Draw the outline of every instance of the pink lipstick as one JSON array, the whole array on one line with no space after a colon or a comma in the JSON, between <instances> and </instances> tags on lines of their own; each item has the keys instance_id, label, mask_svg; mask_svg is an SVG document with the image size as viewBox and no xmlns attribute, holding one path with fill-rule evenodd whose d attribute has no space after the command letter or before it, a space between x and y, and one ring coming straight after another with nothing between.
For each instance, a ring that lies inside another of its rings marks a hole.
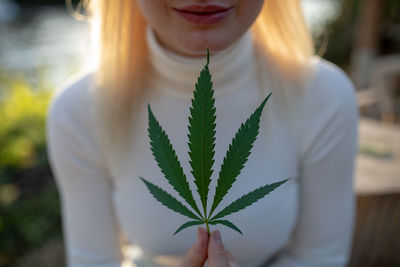
<instances>
[{"instance_id":1,"label":"pink lipstick","mask_svg":"<svg viewBox=\"0 0 400 267\"><path fill-rule=\"evenodd\" d=\"M172 8L176 13L186 20L193 23L200 24L212 24L217 23L229 15L233 9L233 7L229 7L216 5L191 5L178 8Z\"/></svg>"}]
</instances>

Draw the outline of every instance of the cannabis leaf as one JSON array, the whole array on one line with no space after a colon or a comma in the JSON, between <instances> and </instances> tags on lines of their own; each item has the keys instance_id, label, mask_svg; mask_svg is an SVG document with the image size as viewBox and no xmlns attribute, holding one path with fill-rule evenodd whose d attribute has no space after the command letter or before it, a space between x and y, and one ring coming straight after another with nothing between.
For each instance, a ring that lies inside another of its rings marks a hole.
<instances>
[{"instance_id":1,"label":"cannabis leaf","mask_svg":"<svg viewBox=\"0 0 400 267\"><path fill-rule=\"evenodd\" d=\"M178 228L174 234L174 235L176 234L182 230L186 228L191 226L203 224L205 222L201 221L190 221L183 224L183 225Z\"/></svg>"},{"instance_id":2,"label":"cannabis leaf","mask_svg":"<svg viewBox=\"0 0 400 267\"><path fill-rule=\"evenodd\" d=\"M150 107L148 104L149 122L149 126L148 130L149 134L152 153L156 160L163 173L168 181L173 187L186 201L201 217L201 214L199 210L194 199L185 175L175 152L166 133L161 127L159 123L154 116Z\"/></svg>"},{"instance_id":3,"label":"cannabis leaf","mask_svg":"<svg viewBox=\"0 0 400 267\"><path fill-rule=\"evenodd\" d=\"M229 147L220 170L219 177L210 214L211 215L236 180L247 159L250 154L250 151L258 134L260 118L262 110L266 102L272 94L270 93L251 116L243 125L243 122L232 141L232 143Z\"/></svg>"},{"instance_id":4,"label":"cannabis leaf","mask_svg":"<svg viewBox=\"0 0 400 267\"><path fill-rule=\"evenodd\" d=\"M249 206L269 193L282 184L285 183L288 179L282 181L260 187L249 193L241 197L235 201L230 204L221 211L216 215L210 219L212 221L218 218L220 218L243 209L248 206Z\"/></svg>"},{"instance_id":5,"label":"cannabis leaf","mask_svg":"<svg viewBox=\"0 0 400 267\"><path fill-rule=\"evenodd\" d=\"M155 185L141 177L140 178L146 185L148 189L155 198L164 205L169 208L181 214L190 218L200 220L198 221L202 220L198 217L191 211L185 206L175 198L159 187Z\"/></svg>"},{"instance_id":6,"label":"cannabis leaf","mask_svg":"<svg viewBox=\"0 0 400 267\"><path fill-rule=\"evenodd\" d=\"M216 128L215 120L216 118L212 86L211 77L208 67L209 61L209 54L207 57L207 64L201 72L196 85L195 86L194 97L192 100L192 106L190 109L191 117L189 117L189 132L188 136L189 140L189 145L190 164L192 168L192 172L194 179L204 210L204 214L206 214L207 199L212 172L212 166L214 162L214 156L215 126Z\"/></svg>"},{"instance_id":7,"label":"cannabis leaf","mask_svg":"<svg viewBox=\"0 0 400 267\"><path fill-rule=\"evenodd\" d=\"M191 102L188 130L188 141L191 170L203 209L203 215L200 211L194 199L185 175L174 149L167 135L155 117L148 103L149 124L148 131L152 153L157 163L168 182L194 211L192 211L177 199L159 187L141 177L140 177L154 198L170 209L194 220L186 222L175 231L174 235L188 227L205 223L209 234L209 225L222 224L242 234L241 230L231 222L222 218L253 204L290 179L287 179L257 188L234 201L211 218L211 216L232 186L245 164L258 134L262 111L271 94L268 95L251 115L240 127L234 137L223 160L211 209L207 214L207 204L209 188L214 160L216 117L215 100L213 94L211 75L208 67L209 63L209 51L207 48L207 63L202 70L195 85L194 96Z\"/></svg>"}]
</instances>

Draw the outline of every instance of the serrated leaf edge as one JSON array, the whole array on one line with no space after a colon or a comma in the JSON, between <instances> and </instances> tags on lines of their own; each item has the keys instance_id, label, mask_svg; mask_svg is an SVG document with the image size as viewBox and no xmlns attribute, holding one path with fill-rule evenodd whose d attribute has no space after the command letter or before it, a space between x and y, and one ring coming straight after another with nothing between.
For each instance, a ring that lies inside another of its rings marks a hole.
<instances>
[{"instance_id":1,"label":"serrated leaf edge","mask_svg":"<svg viewBox=\"0 0 400 267\"><path fill-rule=\"evenodd\" d=\"M210 221L212 221L216 219L224 217L231 214L239 211L253 204L264 197L266 195L270 193L280 186L292 178L289 178L284 180L270 184L269 184L259 187L252 191L240 197L231 203L218 213L211 218ZM261 194L262 195L258 195L256 194Z\"/></svg>"},{"instance_id":2,"label":"serrated leaf edge","mask_svg":"<svg viewBox=\"0 0 400 267\"><path fill-rule=\"evenodd\" d=\"M185 174L181 164L167 134L153 113L151 109L150 104L147 105L149 118L148 135L150 139L151 150L154 157L164 176L173 188L199 216L203 218L201 213L197 206ZM165 157L169 163L167 167L172 174L172 177L168 177L167 172L167 168L163 167L157 156L155 150L159 151L165 155ZM162 147L166 146L168 150L166 153ZM158 136L157 140L153 140L153 135ZM151 132L152 124L153 122L155 129ZM168 157L172 154L172 158ZM162 143L165 141L167 143ZM154 141L158 141L157 143Z\"/></svg>"},{"instance_id":3,"label":"serrated leaf edge","mask_svg":"<svg viewBox=\"0 0 400 267\"><path fill-rule=\"evenodd\" d=\"M188 135L189 143L188 141L191 171L203 207L204 215L204 219L207 215L207 204L209 189L209 185L211 182L211 177L213 172L213 168L215 152L215 143L216 113L214 93L212 80L212 76L208 68L209 58L209 50L207 50L207 63L201 71L197 81L191 102L189 121L188 127L189 131ZM200 125L200 131L194 130ZM200 112L205 110L208 113Z\"/></svg>"},{"instance_id":4,"label":"serrated leaf edge","mask_svg":"<svg viewBox=\"0 0 400 267\"><path fill-rule=\"evenodd\" d=\"M212 215L214 211L226 195L233 184L236 180L248 159L248 157L251 153L251 150L257 138L259 131L260 119L265 105L272 93L271 91L265 98L257 108L245 122L241 124L241 127L237 131L226 153L221 166L218 179L211 210L209 216L213 216ZM241 165L234 177L229 176L230 170L227 166L233 162L231 161L240 161ZM243 141L241 141L250 135L254 135L254 138L249 145L246 150L244 154L239 145L243 144ZM255 126L253 132L247 135L244 135L251 126ZM255 122L255 125L252 124ZM241 152L243 153L236 153Z\"/></svg>"},{"instance_id":5,"label":"serrated leaf edge","mask_svg":"<svg viewBox=\"0 0 400 267\"><path fill-rule=\"evenodd\" d=\"M188 208L178 200L166 191L154 184L148 181L142 177L139 177L145 184L148 189L155 199L158 200L161 204L174 211L189 218L201 221L203 219L201 219L196 215ZM179 207L171 207L161 200L160 201L160 197L165 197L170 199L168 200L175 202L175 204Z\"/></svg>"},{"instance_id":6,"label":"serrated leaf edge","mask_svg":"<svg viewBox=\"0 0 400 267\"><path fill-rule=\"evenodd\" d=\"M204 223L203 221L190 221L188 222L187 222L183 224L177 229L173 235L174 235L183 230L186 228L197 225L205 224Z\"/></svg>"},{"instance_id":7,"label":"serrated leaf edge","mask_svg":"<svg viewBox=\"0 0 400 267\"><path fill-rule=\"evenodd\" d=\"M209 224L213 225L220 224L224 225L232 229L237 231L238 232L242 235L243 235L242 231L235 225L231 222L227 220L213 220L215 221L210 221Z\"/></svg>"}]
</instances>

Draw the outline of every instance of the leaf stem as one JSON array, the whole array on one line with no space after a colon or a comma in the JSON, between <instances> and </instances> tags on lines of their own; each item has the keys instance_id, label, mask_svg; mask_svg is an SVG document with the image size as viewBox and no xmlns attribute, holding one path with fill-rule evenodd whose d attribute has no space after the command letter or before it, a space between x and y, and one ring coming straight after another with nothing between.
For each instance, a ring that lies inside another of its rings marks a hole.
<instances>
[{"instance_id":1,"label":"leaf stem","mask_svg":"<svg viewBox=\"0 0 400 267\"><path fill-rule=\"evenodd\" d=\"M209 227L208 220L205 220L207 231L210 236L210 231Z\"/></svg>"}]
</instances>

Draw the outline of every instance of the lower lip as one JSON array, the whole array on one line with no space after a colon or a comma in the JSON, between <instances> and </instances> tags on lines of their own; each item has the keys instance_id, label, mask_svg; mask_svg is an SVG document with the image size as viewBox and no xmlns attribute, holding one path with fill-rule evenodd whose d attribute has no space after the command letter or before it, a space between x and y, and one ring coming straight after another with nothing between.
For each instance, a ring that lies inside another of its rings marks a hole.
<instances>
[{"instance_id":1,"label":"lower lip","mask_svg":"<svg viewBox=\"0 0 400 267\"><path fill-rule=\"evenodd\" d=\"M193 23L200 24L213 24L217 23L226 17L230 14L233 8L232 6L231 8L218 12L210 13L206 13L202 14L184 11L174 9L174 11L186 20Z\"/></svg>"}]
</instances>

